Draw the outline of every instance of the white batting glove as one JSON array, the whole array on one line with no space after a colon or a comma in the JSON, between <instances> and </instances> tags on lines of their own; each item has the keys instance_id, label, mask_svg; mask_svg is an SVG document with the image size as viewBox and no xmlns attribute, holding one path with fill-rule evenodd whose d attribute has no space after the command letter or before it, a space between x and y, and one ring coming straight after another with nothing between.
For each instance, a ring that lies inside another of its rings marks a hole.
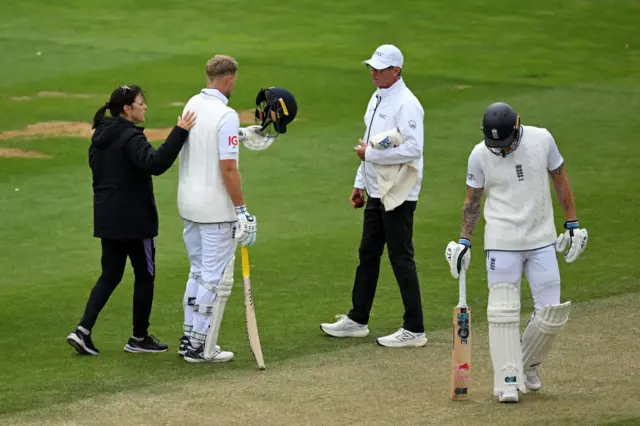
<instances>
[{"instance_id":1,"label":"white batting glove","mask_svg":"<svg viewBox=\"0 0 640 426\"><path fill-rule=\"evenodd\" d=\"M238 221L234 229L233 238L237 239L244 245L248 247L254 244L256 240L257 228L257 222L255 216L248 213L245 205L235 207Z\"/></svg>"},{"instance_id":2,"label":"white batting glove","mask_svg":"<svg viewBox=\"0 0 640 426\"><path fill-rule=\"evenodd\" d=\"M240 127L238 131L239 137L239 142L240 142L244 143L247 139L245 133L245 128Z\"/></svg>"},{"instance_id":3,"label":"white batting glove","mask_svg":"<svg viewBox=\"0 0 640 426\"><path fill-rule=\"evenodd\" d=\"M451 241L447 246L445 253L446 259L450 266L451 273L454 278L458 278L462 269L467 270L471 262L471 243L468 239L461 238L458 243Z\"/></svg>"},{"instance_id":4,"label":"white batting glove","mask_svg":"<svg viewBox=\"0 0 640 426\"><path fill-rule=\"evenodd\" d=\"M573 263L585 249L588 241L588 233L586 229L579 229L579 223L576 219L575 221L567 221L564 225L566 231L558 236L555 246L557 252L565 252L564 257L567 263Z\"/></svg>"},{"instance_id":5,"label":"white batting glove","mask_svg":"<svg viewBox=\"0 0 640 426\"><path fill-rule=\"evenodd\" d=\"M271 135L266 135L260 131L261 127L260 125L254 125L244 128L239 128L239 139L248 149L253 150L263 150L269 148L274 141L275 141L275 137Z\"/></svg>"}]
</instances>

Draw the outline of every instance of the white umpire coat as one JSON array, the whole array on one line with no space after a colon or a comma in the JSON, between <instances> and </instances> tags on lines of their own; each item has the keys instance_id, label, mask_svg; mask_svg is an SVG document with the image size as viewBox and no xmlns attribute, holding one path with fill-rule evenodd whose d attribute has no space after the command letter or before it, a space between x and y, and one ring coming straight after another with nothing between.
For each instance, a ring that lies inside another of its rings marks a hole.
<instances>
[{"instance_id":1,"label":"white umpire coat","mask_svg":"<svg viewBox=\"0 0 640 426\"><path fill-rule=\"evenodd\" d=\"M380 132L396 128L403 137L404 143L397 147L384 150L376 150L369 146L365 153L365 161L361 162L357 172L354 187L364 189L370 197L380 198L380 193L377 183L376 171L372 164L388 165L395 164L412 163L418 170L418 180L408 194L407 201L417 201L420 192L423 172L424 113L423 109L419 101L405 84L401 78L389 88L376 90L369 101L364 118L366 128L363 140L368 143L370 138Z\"/></svg>"}]
</instances>

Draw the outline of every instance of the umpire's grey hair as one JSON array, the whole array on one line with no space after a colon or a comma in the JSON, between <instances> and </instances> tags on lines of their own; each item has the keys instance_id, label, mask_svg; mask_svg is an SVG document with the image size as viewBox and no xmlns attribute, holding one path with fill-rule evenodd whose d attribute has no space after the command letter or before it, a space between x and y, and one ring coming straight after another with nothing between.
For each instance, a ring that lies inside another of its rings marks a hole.
<instances>
[{"instance_id":1,"label":"umpire's grey hair","mask_svg":"<svg viewBox=\"0 0 640 426\"><path fill-rule=\"evenodd\" d=\"M216 77L226 75L232 75L236 73L238 69L238 64L231 56L221 55L216 55L208 61L206 67L206 72L208 80L214 80Z\"/></svg>"}]
</instances>

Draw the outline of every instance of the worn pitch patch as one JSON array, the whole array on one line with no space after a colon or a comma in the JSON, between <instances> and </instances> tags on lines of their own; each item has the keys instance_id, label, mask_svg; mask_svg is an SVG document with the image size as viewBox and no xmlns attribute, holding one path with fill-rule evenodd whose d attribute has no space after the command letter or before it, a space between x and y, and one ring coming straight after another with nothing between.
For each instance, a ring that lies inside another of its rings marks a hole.
<instances>
[{"instance_id":1,"label":"worn pitch patch","mask_svg":"<svg viewBox=\"0 0 640 426\"><path fill-rule=\"evenodd\" d=\"M21 149L13 148L0 148L0 157L9 158L52 158L49 155L34 151L25 151Z\"/></svg>"},{"instance_id":2,"label":"worn pitch patch","mask_svg":"<svg viewBox=\"0 0 640 426\"><path fill-rule=\"evenodd\" d=\"M83 99L96 98L100 97L104 97L105 95L82 93L70 93L58 91L41 91L34 95L30 96L18 96L10 97L11 100L16 101L29 101L35 98L50 97L64 98Z\"/></svg>"},{"instance_id":3,"label":"worn pitch patch","mask_svg":"<svg viewBox=\"0 0 640 426\"><path fill-rule=\"evenodd\" d=\"M22 129L0 132L0 140L21 139L33 139L51 137L74 137L90 139L93 133L91 123L83 122L57 121L48 121L28 125ZM145 128L144 132L149 141L164 141L174 127L169 128ZM252 109L239 112L240 122L246 125L255 123L254 112Z\"/></svg>"},{"instance_id":4,"label":"worn pitch patch","mask_svg":"<svg viewBox=\"0 0 640 426\"><path fill-rule=\"evenodd\" d=\"M54 121L42 122L30 125L20 130L13 130L0 132L0 140L19 139L29 139L49 137L76 137L90 139L93 133L90 123L80 122ZM153 141L165 140L172 128L160 129L146 128L144 132L148 139Z\"/></svg>"}]
</instances>

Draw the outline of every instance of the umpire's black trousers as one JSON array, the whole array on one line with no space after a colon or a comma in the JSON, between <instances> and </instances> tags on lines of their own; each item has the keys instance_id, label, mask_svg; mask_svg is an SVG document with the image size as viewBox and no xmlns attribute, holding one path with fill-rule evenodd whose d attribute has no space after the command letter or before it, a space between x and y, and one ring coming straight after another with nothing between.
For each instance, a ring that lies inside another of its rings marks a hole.
<instances>
[{"instance_id":1,"label":"umpire's black trousers","mask_svg":"<svg viewBox=\"0 0 640 426\"><path fill-rule=\"evenodd\" d=\"M133 336L138 337L145 337L148 333L149 324L154 292L155 270L155 243L154 239L116 240L102 239L102 257L101 261L102 272L91 292L80 325L90 331L93 327L99 314L122 279L128 257L133 267L135 276L133 302Z\"/></svg>"},{"instance_id":2,"label":"umpire's black trousers","mask_svg":"<svg viewBox=\"0 0 640 426\"><path fill-rule=\"evenodd\" d=\"M360 262L357 268L352 295L352 308L348 314L349 319L361 324L368 324L370 313L376 290L379 274L381 258L386 242L389 257L401 294L405 310L403 328L415 333L424 332L423 317L419 285L414 258L414 251L412 239L413 225L413 216L417 205L417 201L406 201L391 211L385 211L381 199L368 197L364 213L363 233L359 250L359 256Z\"/></svg>"}]
</instances>

